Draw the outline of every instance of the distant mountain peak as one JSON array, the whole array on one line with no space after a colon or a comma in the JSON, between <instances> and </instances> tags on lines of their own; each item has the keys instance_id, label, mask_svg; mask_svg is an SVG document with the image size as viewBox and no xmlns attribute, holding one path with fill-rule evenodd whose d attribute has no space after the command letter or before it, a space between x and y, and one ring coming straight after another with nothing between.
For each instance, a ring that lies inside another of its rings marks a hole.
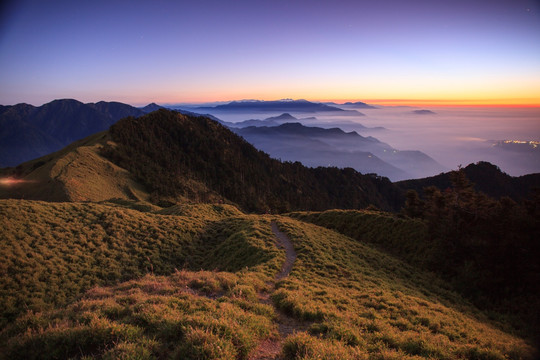
<instances>
[{"instance_id":1,"label":"distant mountain peak","mask_svg":"<svg viewBox=\"0 0 540 360\"><path fill-rule=\"evenodd\" d=\"M281 115L273 117L266 118L265 121L277 121L282 120L280 121L298 120L297 118L288 113L282 113Z\"/></svg>"},{"instance_id":2,"label":"distant mountain peak","mask_svg":"<svg viewBox=\"0 0 540 360\"><path fill-rule=\"evenodd\" d=\"M164 108L164 107L157 104L153 102L141 108L140 109L145 113L153 112L154 111Z\"/></svg>"},{"instance_id":3,"label":"distant mountain peak","mask_svg":"<svg viewBox=\"0 0 540 360\"><path fill-rule=\"evenodd\" d=\"M354 106L358 108L369 109L377 109L376 107L363 102L358 101L356 102L347 102L342 105L350 105Z\"/></svg>"},{"instance_id":4,"label":"distant mountain peak","mask_svg":"<svg viewBox=\"0 0 540 360\"><path fill-rule=\"evenodd\" d=\"M288 122L279 126L279 128L281 128L286 129L284 128L290 129L294 129L307 128L299 122Z\"/></svg>"},{"instance_id":5,"label":"distant mountain peak","mask_svg":"<svg viewBox=\"0 0 540 360\"><path fill-rule=\"evenodd\" d=\"M338 112L344 114L349 114L357 116L362 116L363 114L355 110L345 110L338 107L326 105L326 104L315 102L311 102L303 99L295 100L290 100L275 100L269 101L261 100L233 101L227 104L218 105L213 107L202 107L198 108L207 111L233 111L237 112L241 111L248 112L305 112L309 113L324 112Z\"/></svg>"},{"instance_id":6,"label":"distant mountain peak","mask_svg":"<svg viewBox=\"0 0 540 360\"><path fill-rule=\"evenodd\" d=\"M422 109L418 110L414 110L413 113L420 115L427 115L436 114L436 113L430 110Z\"/></svg>"}]
</instances>

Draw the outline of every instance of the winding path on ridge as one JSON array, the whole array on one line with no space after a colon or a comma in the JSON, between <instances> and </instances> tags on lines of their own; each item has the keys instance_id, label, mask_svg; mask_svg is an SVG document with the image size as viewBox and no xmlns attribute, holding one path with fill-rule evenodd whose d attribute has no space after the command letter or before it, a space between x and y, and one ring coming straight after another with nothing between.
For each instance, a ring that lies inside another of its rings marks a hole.
<instances>
[{"instance_id":1,"label":"winding path on ridge","mask_svg":"<svg viewBox=\"0 0 540 360\"><path fill-rule=\"evenodd\" d=\"M276 282L288 276L290 273L296 259L296 253L293 245L291 241L286 234L280 231L275 221L272 221L271 225L273 233L276 237L278 247L285 249L286 253L286 258L281 270L276 276Z\"/></svg>"},{"instance_id":2,"label":"winding path on ridge","mask_svg":"<svg viewBox=\"0 0 540 360\"><path fill-rule=\"evenodd\" d=\"M275 282L270 283L270 288L268 292L259 294L259 298L262 303L274 306L277 317L276 321L278 325L279 338L275 339L267 339L261 342L249 358L249 360L263 360L278 359L281 352L282 344L286 337L299 331L305 331L309 327L310 323L304 323L289 316L277 309L270 298L271 294L275 291ZM272 221L271 226L273 232L276 238L276 246L285 250L286 254L285 262L283 263L281 271L276 276L274 281L278 281L288 277L293 267L296 257L296 253L293 244L287 235L280 231L275 221Z\"/></svg>"}]
</instances>

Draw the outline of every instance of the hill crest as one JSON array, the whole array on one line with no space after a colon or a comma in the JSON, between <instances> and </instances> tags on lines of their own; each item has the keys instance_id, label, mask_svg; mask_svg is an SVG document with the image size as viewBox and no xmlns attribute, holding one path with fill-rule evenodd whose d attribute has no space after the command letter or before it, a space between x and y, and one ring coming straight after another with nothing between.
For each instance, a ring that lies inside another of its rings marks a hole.
<instances>
[{"instance_id":1,"label":"hill crest","mask_svg":"<svg viewBox=\"0 0 540 360\"><path fill-rule=\"evenodd\" d=\"M303 209L360 208L373 204L384 209L397 209L401 196L388 179L369 175L363 175L351 169L325 168L308 168L298 163L281 162L271 158L220 124L208 118L184 115L164 109L136 118L124 118L111 127L109 131L80 141L58 152L4 171L5 176L13 174L25 180L37 181L2 190L1 197L19 197L58 201L79 200L99 201L108 196L124 198L149 198L154 201L232 202L249 211L283 211ZM93 188L90 182L102 181L108 169L116 169L112 174L120 173L124 176L107 175L108 180L100 185L114 193L96 191L85 195L75 189L81 185L68 179L67 173L85 183L84 187ZM67 180L59 182L65 174ZM100 170L92 168L99 165Z\"/></svg>"}]
</instances>

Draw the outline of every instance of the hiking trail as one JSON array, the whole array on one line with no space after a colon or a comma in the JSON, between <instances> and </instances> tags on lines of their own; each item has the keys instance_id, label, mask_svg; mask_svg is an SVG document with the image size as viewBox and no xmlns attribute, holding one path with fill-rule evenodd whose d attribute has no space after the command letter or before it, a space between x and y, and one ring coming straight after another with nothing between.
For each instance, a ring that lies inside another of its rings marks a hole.
<instances>
[{"instance_id":1,"label":"hiking trail","mask_svg":"<svg viewBox=\"0 0 540 360\"><path fill-rule=\"evenodd\" d=\"M279 337L275 339L270 338L262 341L249 358L249 360L262 360L279 359L283 343L286 337L297 332L305 331L312 322L302 322L287 315L275 307L270 297L275 290L275 282L279 281L289 276L296 259L296 253L293 244L287 235L280 231L275 221L272 220L271 227L276 239L276 246L281 249L285 250L286 256L280 272L276 276L274 282L268 284L270 288L267 293L259 293L259 298L262 303L273 306L277 316L277 320Z\"/></svg>"}]
</instances>

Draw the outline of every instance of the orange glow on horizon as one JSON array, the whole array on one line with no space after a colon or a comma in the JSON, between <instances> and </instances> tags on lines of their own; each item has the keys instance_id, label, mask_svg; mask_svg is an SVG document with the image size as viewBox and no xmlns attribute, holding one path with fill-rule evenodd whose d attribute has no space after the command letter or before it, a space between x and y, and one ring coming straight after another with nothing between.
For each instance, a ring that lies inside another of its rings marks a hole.
<instances>
[{"instance_id":1,"label":"orange glow on horizon","mask_svg":"<svg viewBox=\"0 0 540 360\"><path fill-rule=\"evenodd\" d=\"M326 94L318 89L311 90L303 89L295 89L291 91L281 91L281 89L273 89L268 91L253 89L253 91L247 91L225 92L217 91L210 93L203 93L196 91L190 94L184 93L166 93L150 98L139 96L130 99L132 103L136 103L144 106L151 102L155 102L159 104L194 104L220 102L224 103L247 99L253 99L271 101L287 98L292 99L304 99L315 102L333 102L340 104L359 101L367 104L393 106L427 106L448 107L452 106L475 107L540 107L540 96L534 92L527 94L514 94L514 96L485 96L475 96L471 94L433 94L433 97L429 95L416 94L409 96L402 94L395 94L387 96L382 91L374 91L371 95L365 91L328 91Z\"/></svg>"},{"instance_id":2,"label":"orange glow on horizon","mask_svg":"<svg viewBox=\"0 0 540 360\"><path fill-rule=\"evenodd\" d=\"M392 106L426 106L449 107L457 106L464 107L540 107L540 99L480 99L482 100L474 99L453 99L449 100L439 99L366 99L364 102L371 104L376 104Z\"/></svg>"},{"instance_id":3,"label":"orange glow on horizon","mask_svg":"<svg viewBox=\"0 0 540 360\"><path fill-rule=\"evenodd\" d=\"M448 100L442 99L419 99L377 98L317 98L303 97L241 97L234 99L227 97L220 97L212 99L197 99L169 101L163 101L155 100L156 103L167 104L175 104L179 103L190 104L201 104L206 103L221 102L225 103L233 101L240 101L246 99L254 99L266 101L274 101L286 98L299 99L303 99L314 102L334 102L337 104L342 104L346 102L363 102L371 105L394 106L408 106L419 107L423 106L440 107L512 107L533 108L540 107L540 98L536 99L481 99L483 100L455 99ZM149 102L137 104L143 106L148 104Z\"/></svg>"}]
</instances>

